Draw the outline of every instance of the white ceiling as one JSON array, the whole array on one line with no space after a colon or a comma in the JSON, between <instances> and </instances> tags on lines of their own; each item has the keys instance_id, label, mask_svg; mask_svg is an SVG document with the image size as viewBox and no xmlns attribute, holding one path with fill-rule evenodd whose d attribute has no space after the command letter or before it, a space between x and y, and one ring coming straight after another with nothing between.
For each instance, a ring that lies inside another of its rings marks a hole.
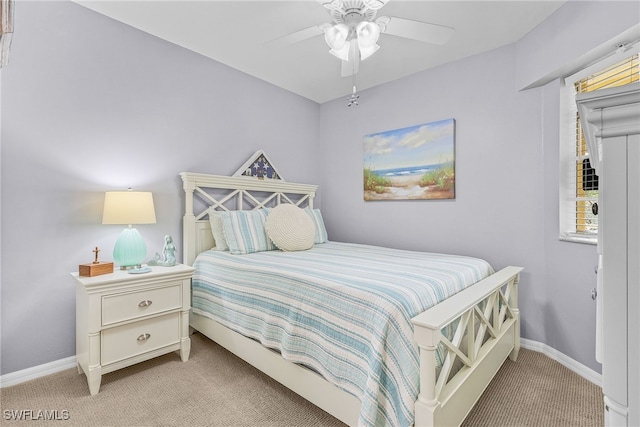
<instances>
[{"instance_id":1,"label":"white ceiling","mask_svg":"<svg viewBox=\"0 0 640 427\"><path fill-rule=\"evenodd\" d=\"M330 54L322 35L283 48L269 48L262 45L266 42L314 25L330 22L328 11L315 0L280 1L264 0L257 1L183 0L72 0L77 3L117 20L208 57L263 80L319 103L349 95L352 91L353 77L340 77L341 61ZM361 63L356 78L357 88L361 90L404 77L417 72L515 42L560 7L566 1L448 1L392 0L379 11L377 16L394 16L454 27L455 33L449 42L442 46L433 45L382 33L379 41L380 49L372 56Z\"/></svg>"}]
</instances>

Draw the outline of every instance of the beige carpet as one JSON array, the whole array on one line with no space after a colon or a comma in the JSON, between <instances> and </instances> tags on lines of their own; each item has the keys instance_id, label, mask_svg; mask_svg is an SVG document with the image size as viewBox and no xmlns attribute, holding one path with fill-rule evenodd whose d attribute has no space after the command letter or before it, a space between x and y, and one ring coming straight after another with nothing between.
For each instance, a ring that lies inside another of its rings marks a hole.
<instances>
[{"instance_id":1,"label":"beige carpet","mask_svg":"<svg viewBox=\"0 0 640 427\"><path fill-rule=\"evenodd\" d=\"M176 354L171 354L103 376L100 394L90 397L85 377L73 369L0 390L2 425L20 425L99 426L344 426L339 421L299 397L199 334L192 335L192 349L189 361L183 364ZM601 389L539 353L523 350L517 363L507 361L466 421L464 426L601 426L603 417ZM46 421L47 416L58 420Z\"/></svg>"},{"instance_id":2,"label":"beige carpet","mask_svg":"<svg viewBox=\"0 0 640 427\"><path fill-rule=\"evenodd\" d=\"M546 356L538 352L522 349L516 363L507 359L463 424L466 427L494 427L498 426L511 427L525 426L554 427L601 427L604 423L604 413L602 389Z\"/></svg>"}]
</instances>

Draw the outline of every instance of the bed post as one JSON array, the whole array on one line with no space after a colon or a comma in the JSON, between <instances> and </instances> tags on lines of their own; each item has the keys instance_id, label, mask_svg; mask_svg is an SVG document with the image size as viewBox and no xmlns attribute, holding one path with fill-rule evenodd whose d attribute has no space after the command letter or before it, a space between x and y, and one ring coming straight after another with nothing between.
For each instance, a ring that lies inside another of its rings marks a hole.
<instances>
[{"instance_id":1,"label":"bed post","mask_svg":"<svg viewBox=\"0 0 640 427\"><path fill-rule=\"evenodd\" d=\"M518 273L515 277L511 285L511 290L508 303L512 310L513 316L515 320L514 331L514 347L512 351L509 355L510 360L516 361L519 353L521 337L520 336L520 316L518 303L518 299L519 279L520 277Z\"/></svg>"},{"instance_id":2,"label":"bed post","mask_svg":"<svg viewBox=\"0 0 640 427\"><path fill-rule=\"evenodd\" d=\"M194 238L196 231L196 222L193 210L193 193L195 189L195 184L193 181L189 180L186 174L182 173L183 185L185 193L185 213L183 219L183 264L192 265L197 254L194 242Z\"/></svg>"},{"instance_id":3,"label":"bed post","mask_svg":"<svg viewBox=\"0 0 640 427\"><path fill-rule=\"evenodd\" d=\"M439 404L436 398L436 357L435 353L438 343L437 334L436 330L425 327L414 325L414 338L419 347L420 367L420 391L415 406L415 426L435 426L435 412Z\"/></svg>"},{"instance_id":4,"label":"bed post","mask_svg":"<svg viewBox=\"0 0 640 427\"><path fill-rule=\"evenodd\" d=\"M509 266L448 298L413 318L414 338L420 349L420 391L415 406L415 426L459 426L507 357L516 358L520 347L519 314L517 307L517 285L522 267ZM461 321L456 328L465 328L475 334L471 345L465 350L459 346L460 340L449 341L442 333L443 328L457 319ZM445 361L439 374L442 378L436 378L436 350L442 343L446 348L447 358L452 357L464 364L453 376L449 378L451 364ZM477 319L479 328L472 325ZM471 326L464 320L466 315Z\"/></svg>"}]
</instances>

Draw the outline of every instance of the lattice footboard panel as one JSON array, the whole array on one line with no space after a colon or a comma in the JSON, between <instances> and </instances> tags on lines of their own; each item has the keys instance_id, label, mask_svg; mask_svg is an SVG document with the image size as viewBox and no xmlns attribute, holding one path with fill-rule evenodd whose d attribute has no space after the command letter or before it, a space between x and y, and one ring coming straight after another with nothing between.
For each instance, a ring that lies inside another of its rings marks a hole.
<instances>
[{"instance_id":1,"label":"lattice footboard panel","mask_svg":"<svg viewBox=\"0 0 640 427\"><path fill-rule=\"evenodd\" d=\"M519 312L517 304L517 296L520 267L508 267L444 301L413 319L416 341L420 348L420 392L416 407L416 425L457 425L461 423L497 370L507 356L515 360L519 349Z\"/></svg>"}]
</instances>

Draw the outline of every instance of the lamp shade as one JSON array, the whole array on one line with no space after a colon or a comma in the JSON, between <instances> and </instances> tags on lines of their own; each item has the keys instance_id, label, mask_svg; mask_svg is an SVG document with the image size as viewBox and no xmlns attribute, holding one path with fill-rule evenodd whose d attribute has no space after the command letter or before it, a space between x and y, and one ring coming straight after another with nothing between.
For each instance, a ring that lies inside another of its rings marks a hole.
<instances>
[{"instance_id":1,"label":"lamp shade","mask_svg":"<svg viewBox=\"0 0 640 427\"><path fill-rule=\"evenodd\" d=\"M134 224L151 224L156 223L155 213L152 192L123 191L112 191L105 193L105 197L102 224L121 224L125 225Z\"/></svg>"}]
</instances>

